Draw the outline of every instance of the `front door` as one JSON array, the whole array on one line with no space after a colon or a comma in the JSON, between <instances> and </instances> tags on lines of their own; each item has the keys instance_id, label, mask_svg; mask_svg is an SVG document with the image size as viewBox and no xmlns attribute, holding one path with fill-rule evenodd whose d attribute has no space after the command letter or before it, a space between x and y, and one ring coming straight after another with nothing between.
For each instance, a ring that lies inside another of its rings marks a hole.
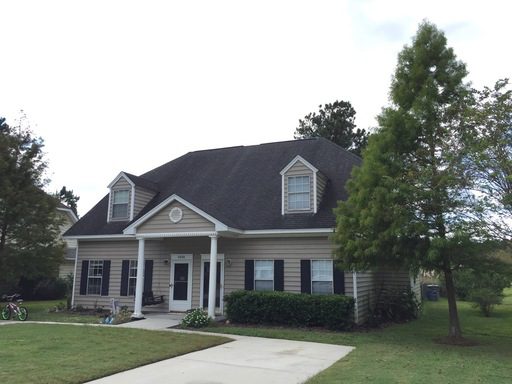
<instances>
[{"instance_id":1,"label":"front door","mask_svg":"<svg viewBox=\"0 0 512 384\"><path fill-rule=\"evenodd\" d=\"M185 311L191 309L192 305L192 266L193 264L192 255L180 255L171 255L170 290L169 311Z\"/></svg>"},{"instance_id":2,"label":"front door","mask_svg":"<svg viewBox=\"0 0 512 384\"><path fill-rule=\"evenodd\" d=\"M203 308L208 308L209 294L210 266L209 255L202 255L201 292L201 303ZM217 267L216 276L216 295L215 306L218 310L221 314L223 310L223 292L224 270L224 264L223 255L218 255Z\"/></svg>"}]
</instances>

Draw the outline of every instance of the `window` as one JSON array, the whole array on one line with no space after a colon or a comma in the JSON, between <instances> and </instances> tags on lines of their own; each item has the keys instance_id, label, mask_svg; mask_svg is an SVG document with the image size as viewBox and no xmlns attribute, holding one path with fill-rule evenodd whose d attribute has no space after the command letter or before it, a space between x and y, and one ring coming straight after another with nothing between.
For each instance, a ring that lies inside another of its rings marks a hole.
<instances>
[{"instance_id":1,"label":"window","mask_svg":"<svg viewBox=\"0 0 512 384\"><path fill-rule=\"evenodd\" d=\"M119 190L113 191L112 204L112 219L119 218L128 218L128 214L129 190Z\"/></svg>"},{"instance_id":2,"label":"window","mask_svg":"<svg viewBox=\"0 0 512 384\"><path fill-rule=\"evenodd\" d=\"M288 210L306 210L310 209L310 176L294 176L292 177L288 177Z\"/></svg>"},{"instance_id":3,"label":"window","mask_svg":"<svg viewBox=\"0 0 512 384\"><path fill-rule=\"evenodd\" d=\"M103 260L90 260L89 263L87 285L87 295L100 295L101 293L102 282L103 270Z\"/></svg>"},{"instance_id":4,"label":"window","mask_svg":"<svg viewBox=\"0 0 512 384\"><path fill-rule=\"evenodd\" d=\"M311 260L311 293L322 294L333 294L333 260Z\"/></svg>"},{"instance_id":5,"label":"window","mask_svg":"<svg viewBox=\"0 0 512 384\"><path fill-rule=\"evenodd\" d=\"M257 291L274 291L274 265L273 260L254 260L254 289Z\"/></svg>"},{"instance_id":6,"label":"window","mask_svg":"<svg viewBox=\"0 0 512 384\"><path fill-rule=\"evenodd\" d=\"M137 268L137 260L130 260L129 263L128 285L128 295L131 296L135 295L136 286Z\"/></svg>"}]
</instances>

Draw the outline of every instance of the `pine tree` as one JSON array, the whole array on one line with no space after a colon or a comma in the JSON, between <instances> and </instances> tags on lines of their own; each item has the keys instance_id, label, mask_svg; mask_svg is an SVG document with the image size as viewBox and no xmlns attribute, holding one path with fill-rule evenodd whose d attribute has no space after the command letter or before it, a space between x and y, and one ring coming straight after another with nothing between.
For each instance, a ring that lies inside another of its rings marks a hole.
<instances>
[{"instance_id":1,"label":"pine tree","mask_svg":"<svg viewBox=\"0 0 512 384\"><path fill-rule=\"evenodd\" d=\"M11 127L6 123L4 118L0 118L0 258L1 284L3 289L12 288L18 284L21 278L34 279L41 277L54 277L58 272L58 267L63 258L63 246L58 237L59 233L60 220L57 213L57 199L45 193L43 189L47 182L43 176L47 166L43 156L43 139L34 138L29 130L21 127Z\"/></svg>"},{"instance_id":2,"label":"pine tree","mask_svg":"<svg viewBox=\"0 0 512 384\"><path fill-rule=\"evenodd\" d=\"M476 245L473 239L479 226L464 213L471 209L469 192L470 186L464 169L461 122L465 104L470 94L468 87L463 81L467 73L465 65L457 59L452 49L448 48L445 35L429 22L422 22L411 46L405 46L399 55L390 93L391 106L385 108L379 117L379 131L371 136L360 168L355 170L347 186L349 197L347 201L339 203L337 210L337 230L335 236L338 257L344 265L357 269L388 267L403 267L417 273L420 269L439 272L444 275L449 305L449 336L453 342L462 338L456 304L452 272L459 264L475 258Z\"/></svg>"}]
</instances>

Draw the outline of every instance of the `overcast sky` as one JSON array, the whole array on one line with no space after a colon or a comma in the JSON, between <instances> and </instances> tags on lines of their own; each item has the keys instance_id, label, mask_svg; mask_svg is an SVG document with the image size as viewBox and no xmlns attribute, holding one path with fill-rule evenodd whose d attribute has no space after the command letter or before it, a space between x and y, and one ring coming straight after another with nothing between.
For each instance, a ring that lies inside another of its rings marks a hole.
<instances>
[{"instance_id":1,"label":"overcast sky","mask_svg":"<svg viewBox=\"0 0 512 384\"><path fill-rule=\"evenodd\" d=\"M299 118L336 99L350 101L357 111L356 124L363 128L376 126L375 117L386 103L390 82L399 52L404 44L409 44L421 20L428 19L444 31L457 56L467 64L470 74L468 78L475 86L492 85L497 79L512 76L512 57L510 51L512 5L507 1L276 1L69 1L0 1L0 113L13 125L23 109L34 132L45 140L51 192L65 185L80 196L79 213L83 216L107 191L107 186L121 170L140 174L190 151L228 146L257 144L291 139Z\"/></svg>"}]
</instances>

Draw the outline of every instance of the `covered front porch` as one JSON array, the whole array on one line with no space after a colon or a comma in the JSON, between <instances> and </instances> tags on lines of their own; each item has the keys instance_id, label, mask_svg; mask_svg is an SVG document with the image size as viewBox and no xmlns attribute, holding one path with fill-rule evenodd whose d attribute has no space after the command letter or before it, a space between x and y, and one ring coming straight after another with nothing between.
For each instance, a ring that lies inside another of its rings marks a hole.
<instances>
[{"instance_id":1,"label":"covered front porch","mask_svg":"<svg viewBox=\"0 0 512 384\"><path fill-rule=\"evenodd\" d=\"M224 254L218 254L218 232L183 232L152 234L141 234L137 236L138 246L135 296L133 318L143 318L143 297L148 294L149 289L154 296L164 295L164 303L157 307L159 311L184 312L190 309L200 307L207 309L208 315L212 318L223 313L224 273ZM143 281L149 277L145 272L144 268L148 259L152 260L151 287Z\"/></svg>"}]
</instances>

